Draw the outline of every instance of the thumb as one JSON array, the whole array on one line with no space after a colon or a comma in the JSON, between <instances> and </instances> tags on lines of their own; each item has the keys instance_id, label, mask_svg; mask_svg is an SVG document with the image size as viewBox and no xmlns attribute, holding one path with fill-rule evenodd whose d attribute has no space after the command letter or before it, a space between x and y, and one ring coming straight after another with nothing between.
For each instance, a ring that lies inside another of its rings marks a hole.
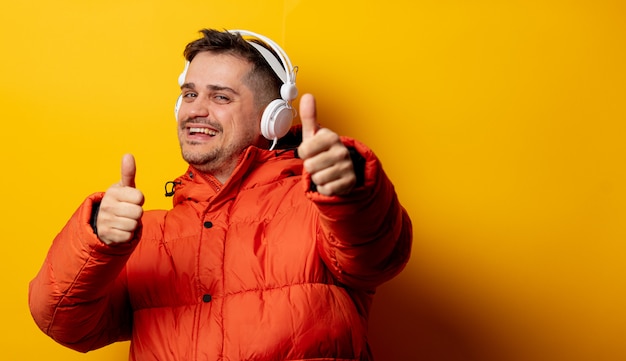
<instances>
[{"instance_id":1,"label":"thumb","mask_svg":"<svg viewBox=\"0 0 626 361\"><path fill-rule=\"evenodd\" d=\"M121 168L121 185L129 187L135 187L135 182L136 168L134 156L131 154L125 154L122 159Z\"/></svg>"},{"instance_id":2,"label":"thumb","mask_svg":"<svg viewBox=\"0 0 626 361\"><path fill-rule=\"evenodd\" d=\"M303 142L313 137L319 128L319 124L317 123L316 108L316 104L314 96L311 94L305 94L301 97L300 104L300 117L302 125L302 132Z\"/></svg>"}]
</instances>

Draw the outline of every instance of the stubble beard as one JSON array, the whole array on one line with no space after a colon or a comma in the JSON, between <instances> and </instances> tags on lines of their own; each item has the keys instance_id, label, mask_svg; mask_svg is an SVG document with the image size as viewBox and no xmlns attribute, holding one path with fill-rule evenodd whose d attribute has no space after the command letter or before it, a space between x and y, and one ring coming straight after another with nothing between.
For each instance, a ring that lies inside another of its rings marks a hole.
<instances>
[{"instance_id":1,"label":"stubble beard","mask_svg":"<svg viewBox=\"0 0 626 361\"><path fill-rule=\"evenodd\" d=\"M183 159L190 165L203 172L217 176L225 172L232 171L240 153L243 151L233 148L228 150L217 148L203 152L199 152L191 150L186 150L181 144L181 151ZM200 144L195 142L189 142L188 145L193 146ZM236 156L235 160L232 159Z\"/></svg>"},{"instance_id":2,"label":"stubble beard","mask_svg":"<svg viewBox=\"0 0 626 361\"><path fill-rule=\"evenodd\" d=\"M255 138L253 134L249 134L244 140L221 147L216 147L203 152L195 151L192 149L187 149L181 142L181 153L184 160L197 169L205 173L211 174L218 178L229 177L236 167L242 154L249 146L254 144ZM187 145L191 147L202 144L198 142L188 141Z\"/></svg>"}]
</instances>

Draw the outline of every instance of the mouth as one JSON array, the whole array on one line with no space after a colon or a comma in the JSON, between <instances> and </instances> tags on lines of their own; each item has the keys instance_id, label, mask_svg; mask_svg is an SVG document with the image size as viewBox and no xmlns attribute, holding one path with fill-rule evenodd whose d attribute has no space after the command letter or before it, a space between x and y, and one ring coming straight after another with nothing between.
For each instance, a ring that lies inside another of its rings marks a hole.
<instances>
[{"instance_id":1,"label":"mouth","mask_svg":"<svg viewBox=\"0 0 626 361\"><path fill-rule=\"evenodd\" d=\"M202 141L204 139L209 139L217 136L221 133L222 129L220 124L216 122L198 120L194 122L193 120L188 120L181 125L187 137L191 137L188 139L193 139L198 141Z\"/></svg>"},{"instance_id":2,"label":"mouth","mask_svg":"<svg viewBox=\"0 0 626 361\"><path fill-rule=\"evenodd\" d=\"M205 135L210 136L212 137L217 135L218 133L216 130L204 127L189 127L188 130L189 135Z\"/></svg>"}]
</instances>

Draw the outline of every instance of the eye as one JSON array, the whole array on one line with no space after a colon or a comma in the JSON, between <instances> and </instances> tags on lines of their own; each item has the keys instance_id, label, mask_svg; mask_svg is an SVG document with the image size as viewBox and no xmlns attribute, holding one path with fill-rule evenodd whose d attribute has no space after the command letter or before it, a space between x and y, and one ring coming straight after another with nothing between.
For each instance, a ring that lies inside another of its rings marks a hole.
<instances>
[{"instance_id":1,"label":"eye","mask_svg":"<svg viewBox=\"0 0 626 361\"><path fill-rule=\"evenodd\" d=\"M223 94L215 94L213 97L213 98L216 103L222 104L226 104L230 102L231 100L229 97Z\"/></svg>"},{"instance_id":2,"label":"eye","mask_svg":"<svg viewBox=\"0 0 626 361\"><path fill-rule=\"evenodd\" d=\"M193 92L183 92L182 97L185 98L195 98L197 97L197 93Z\"/></svg>"}]
</instances>

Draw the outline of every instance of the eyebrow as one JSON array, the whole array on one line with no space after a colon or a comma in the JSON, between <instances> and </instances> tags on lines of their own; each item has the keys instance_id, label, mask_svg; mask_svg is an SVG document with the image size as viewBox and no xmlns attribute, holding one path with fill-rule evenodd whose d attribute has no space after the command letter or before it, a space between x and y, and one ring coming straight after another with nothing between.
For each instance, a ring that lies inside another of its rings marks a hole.
<instances>
[{"instance_id":1,"label":"eyebrow","mask_svg":"<svg viewBox=\"0 0 626 361\"><path fill-rule=\"evenodd\" d=\"M226 91L236 95L240 94L232 88L228 87L229 86L215 85L211 84L206 86L207 89L213 91ZM195 83L191 82L187 83L184 83L181 87L181 89L195 89Z\"/></svg>"}]
</instances>

